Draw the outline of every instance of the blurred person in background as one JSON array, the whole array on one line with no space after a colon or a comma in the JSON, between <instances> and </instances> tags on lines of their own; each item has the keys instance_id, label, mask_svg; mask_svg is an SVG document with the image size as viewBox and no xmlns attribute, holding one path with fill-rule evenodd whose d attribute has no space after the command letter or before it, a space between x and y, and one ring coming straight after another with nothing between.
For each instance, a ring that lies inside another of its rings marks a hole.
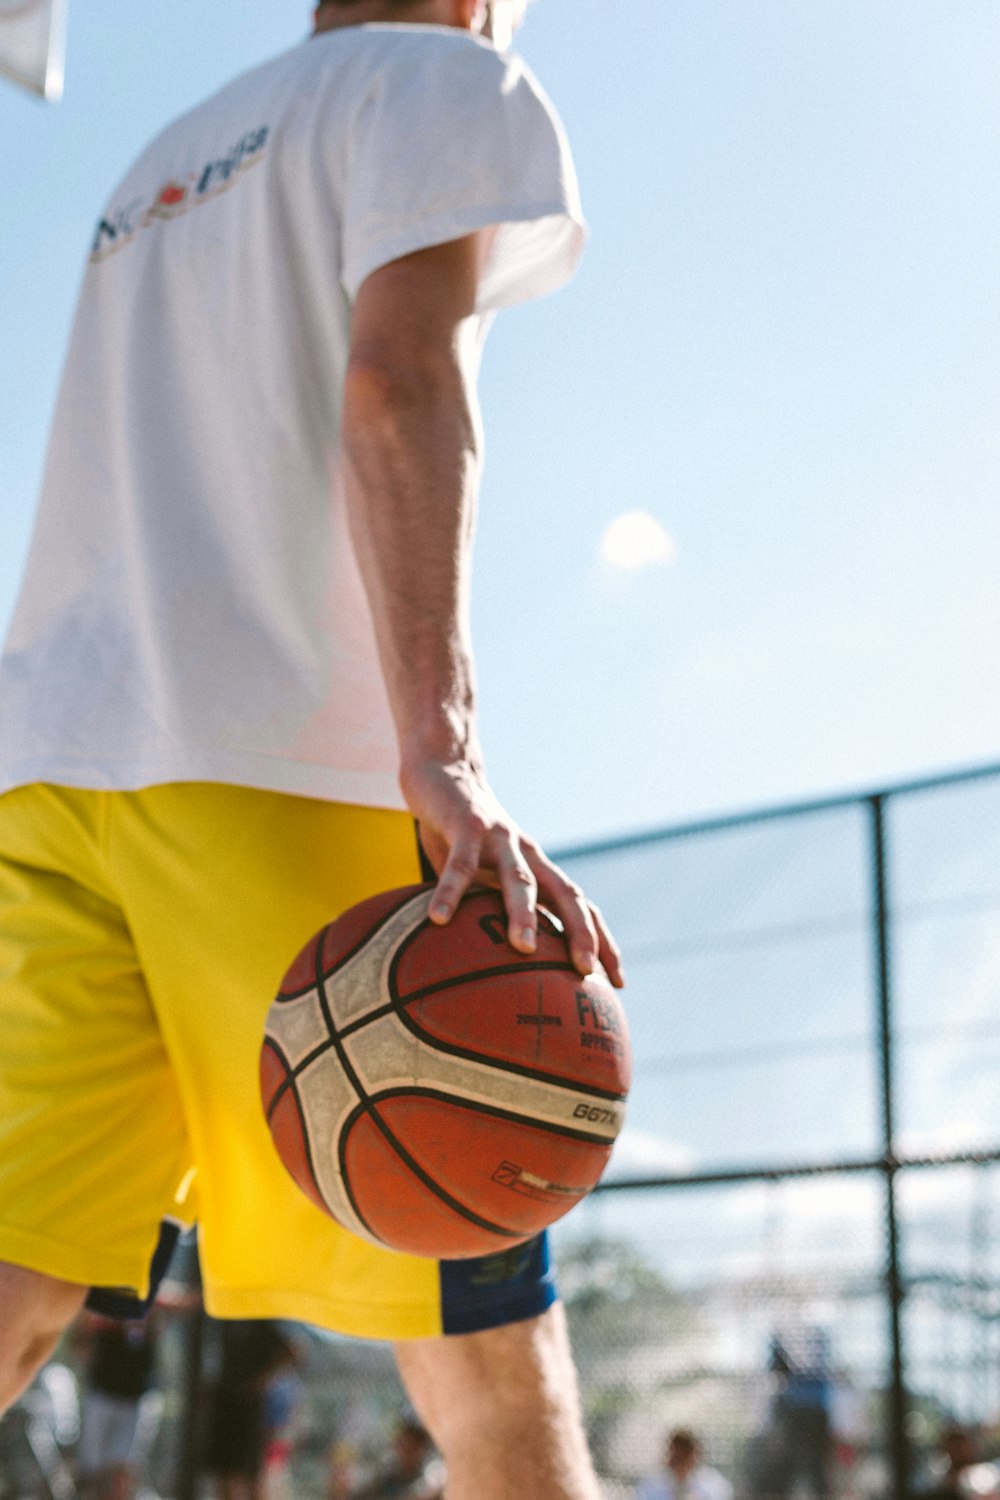
<instances>
[{"instance_id":1,"label":"blurred person in background","mask_svg":"<svg viewBox=\"0 0 1000 1500\"><path fill-rule=\"evenodd\" d=\"M331 1500L444 1500L445 1472L443 1463L435 1449L430 1435L416 1419L407 1419L400 1422L394 1435L392 1457L367 1480L356 1487L349 1486L331 1494Z\"/></svg>"},{"instance_id":2,"label":"blurred person in background","mask_svg":"<svg viewBox=\"0 0 1000 1500\"><path fill-rule=\"evenodd\" d=\"M921 1491L922 1500L992 1500L1000 1494L1000 1464L983 1462L979 1438L975 1429L957 1423L948 1425L942 1430L938 1442L938 1452L931 1464L931 1478L929 1486Z\"/></svg>"},{"instance_id":3,"label":"blurred person in background","mask_svg":"<svg viewBox=\"0 0 1000 1500\"><path fill-rule=\"evenodd\" d=\"M217 1500L265 1500L264 1478L268 1439L267 1410L268 1389L279 1375L293 1369L296 1357L292 1342L279 1323L273 1320L234 1320L215 1323L217 1331L218 1370L209 1404L204 1457L204 1467L213 1480Z\"/></svg>"},{"instance_id":4,"label":"blurred person in background","mask_svg":"<svg viewBox=\"0 0 1000 1500\"><path fill-rule=\"evenodd\" d=\"M813 1328L793 1342L775 1334L771 1341L768 1367L773 1381L765 1431L760 1435L751 1488L752 1494L778 1497L782 1500L803 1484L814 1500L826 1500L831 1491L831 1463L834 1447L831 1411L833 1384L830 1372L829 1340L823 1329Z\"/></svg>"},{"instance_id":5,"label":"blurred person in background","mask_svg":"<svg viewBox=\"0 0 1000 1500\"><path fill-rule=\"evenodd\" d=\"M82 1500L129 1500L135 1490L143 1418L151 1415L150 1397L154 1390L159 1325L155 1312L142 1319L119 1321L85 1311L74 1332L74 1343L83 1363L80 1440L77 1455L78 1489Z\"/></svg>"},{"instance_id":6,"label":"blurred person in background","mask_svg":"<svg viewBox=\"0 0 1000 1500\"><path fill-rule=\"evenodd\" d=\"M297 1422L306 1388L296 1367L282 1367L271 1378L266 1386L264 1396L264 1417L265 1439L263 1482L264 1500L291 1500L291 1461L294 1454Z\"/></svg>"},{"instance_id":7,"label":"blurred person in background","mask_svg":"<svg viewBox=\"0 0 1000 1500\"><path fill-rule=\"evenodd\" d=\"M635 1500L733 1500L733 1487L718 1470L704 1464L701 1440L688 1428L677 1428L670 1433L665 1444L663 1469L639 1482L635 1492Z\"/></svg>"}]
</instances>

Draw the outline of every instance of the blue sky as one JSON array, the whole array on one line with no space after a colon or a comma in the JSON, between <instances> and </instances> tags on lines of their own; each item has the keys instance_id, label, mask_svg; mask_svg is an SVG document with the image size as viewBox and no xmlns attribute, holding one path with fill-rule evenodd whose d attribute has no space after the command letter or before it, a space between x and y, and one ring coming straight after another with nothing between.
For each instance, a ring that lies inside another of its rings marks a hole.
<instances>
[{"instance_id":1,"label":"blue sky","mask_svg":"<svg viewBox=\"0 0 1000 1500\"><path fill-rule=\"evenodd\" d=\"M520 46L560 108L574 143L592 235L585 267L566 293L502 317L493 334L482 379L489 448L478 553L476 613L483 733L495 783L527 827L556 843L1000 757L1000 593L998 239L1000 224L1000 12L991 0L629 0L630 4L537 0ZM66 100L55 109L0 88L0 337L5 373L0 411L0 618L10 607L38 483L48 422L84 249L97 206L149 133L227 77L305 34L308 10L285 0L171 0L170 6L122 7L111 0L72 0ZM601 561L601 536L619 513L648 510L674 541L673 559L630 573Z\"/></svg>"}]
</instances>

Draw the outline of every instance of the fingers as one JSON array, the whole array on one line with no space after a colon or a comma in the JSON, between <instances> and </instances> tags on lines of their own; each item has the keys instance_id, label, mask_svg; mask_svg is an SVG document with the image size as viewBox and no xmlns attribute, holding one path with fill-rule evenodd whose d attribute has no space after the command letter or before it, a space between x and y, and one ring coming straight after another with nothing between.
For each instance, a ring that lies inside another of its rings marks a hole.
<instances>
[{"instance_id":1,"label":"fingers","mask_svg":"<svg viewBox=\"0 0 1000 1500\"><path fill-rule=\"evenodd\" d=\"M590 974L601 964L615 988L623 988L625 983L620 951L600 911L588 901L580 887L539 851L533 851L539 868L539 887L563 924L573 963L582 975Z\"/></svg>"},{"instance_id":2,"label":"fingers","mask_svg":"<svg viewBox=\"0 0 1000 1500\"><path fill-rule=\"evenodd\" d=\"M497 851L495 865L508 918L508 940L517 951L528 954L534 953L537 943L537 882L518 845L508 839Z\"/></svg>"},{"instance_id":3,"label":"fingers","mask_svg":"<svg viewBox=\"0 0 1000 1500\"><path fill-rule=\"evenodd\" d=\"M452 918L462 898L476 877L480 862L481 837L473 829L455 838L439 878L429 911L430 921L443 926Z\"/></svg>"},{"instance_id":4,"label":"fingers","mask_svg":"<svg viewBox=\"0 0 1000 1500\"><path fill-rule=\"evenodd\" d=\"M442 842L448 850L429 909L430 920L440 926L450 921L467 891L476 882L498 883L507 913L509 943L518 952L531 955L537 947L537 904L539 892L563 925L574 967L584 976L593 973L600 963L614 987L622 988L625 982L619 949L600 911L588 901L580 887L512 824L506 821L490 822L479 816L470 816Z\"/></svg>"},{"instance_id":5,"label":"fingers","mask_svg":"<svg viewBox=\"0 0 1000 1500\"><path fill-rule=\"evenodd\" d=\"M433 896L429 913L430 919L441 926L450 920L468 888L486 872L494 875L500 886L508 919L508 940L517 951L528 954L535 951L537 940L537 882L512 830L502 827L487 830L483 827L472 827L453 843Z\"/></svg>"},{"instance_id":6,"label":"fingers","mask_svg":"<svg viewBox=\"0 0 1000 1500\"><path fill-rule=\"evenodd\" d=\"M598 908L591 904L591 910L599 940L599 955L603 966L613 986L617 988L624 988L626 982L623 968L621 951Z\"/></svg>"}]
</instances>

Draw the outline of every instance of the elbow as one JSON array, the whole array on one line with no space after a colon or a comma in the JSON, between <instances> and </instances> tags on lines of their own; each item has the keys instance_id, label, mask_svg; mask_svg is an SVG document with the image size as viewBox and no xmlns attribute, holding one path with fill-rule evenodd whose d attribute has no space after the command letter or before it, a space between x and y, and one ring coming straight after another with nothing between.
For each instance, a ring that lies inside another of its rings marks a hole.
<instances>
[{"instance_id":1,"label":"elbow","mask_svg":"<svg viewBox=\"0 0 1000 1500\"><path fill-rule=\"evenodd\" d=\"M406 416L464 395L461 373L452 357L427 350L404 354L373 348L352 351L345 373L343 399L345 420L361 422L365 426L378 426L399 416Z\"/></svg>"}]
</instances>

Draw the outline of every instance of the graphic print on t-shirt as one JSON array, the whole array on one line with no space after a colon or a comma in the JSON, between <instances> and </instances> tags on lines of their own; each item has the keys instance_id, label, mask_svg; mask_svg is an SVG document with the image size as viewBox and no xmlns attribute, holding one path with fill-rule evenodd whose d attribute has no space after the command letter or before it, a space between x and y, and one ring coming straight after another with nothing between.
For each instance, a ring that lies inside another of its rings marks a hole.
<instances>
[{"instance_id":1,"label":"graphic print on t-shirt","mask_svg":"<svg viewBox=\"0 0 1000 1500\"><path fill-rule=\"evenodd\" d=\"M121 205L112 207L99 221L91 249L90 262L96 264L121 250L135 239L136 235L159 221L173 219L233 188L244 173L263 159L269 134L269 127L265 125L245 133L229 151L208 161L200 171L189 173L182 182L173 177L161 184L150 200L146 195L134 196Z\"/></svg>"}]
</instances>

